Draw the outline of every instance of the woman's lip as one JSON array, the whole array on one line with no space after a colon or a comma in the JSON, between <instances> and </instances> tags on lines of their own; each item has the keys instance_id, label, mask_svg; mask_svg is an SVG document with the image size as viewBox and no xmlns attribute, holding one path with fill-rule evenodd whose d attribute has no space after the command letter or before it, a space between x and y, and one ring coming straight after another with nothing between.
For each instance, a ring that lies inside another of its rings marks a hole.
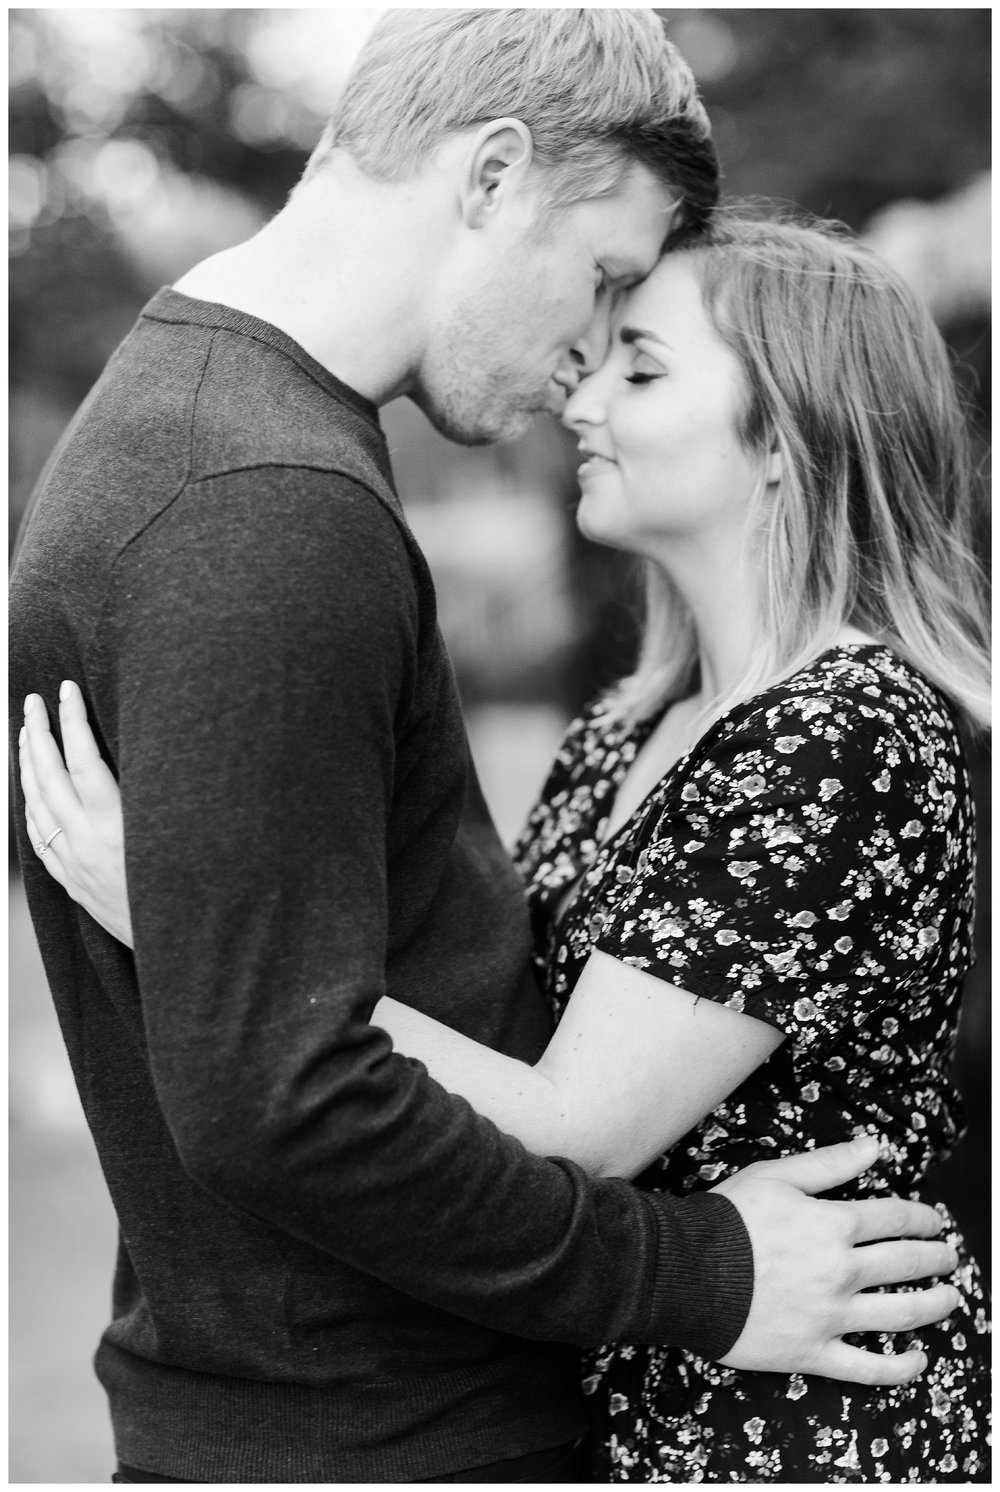
<instances>
[{"instance_id":1,"label":"woman's lip","mask_svg":"<svg viewBox=\"0 0 1000 1492\"><path fill-rule=\"evenodd\" d=\"M595 469L600 466L616 464L612 458L596 452L581 452L583 458L579 470L590 469Z\"/></svg>"}]
</instances>

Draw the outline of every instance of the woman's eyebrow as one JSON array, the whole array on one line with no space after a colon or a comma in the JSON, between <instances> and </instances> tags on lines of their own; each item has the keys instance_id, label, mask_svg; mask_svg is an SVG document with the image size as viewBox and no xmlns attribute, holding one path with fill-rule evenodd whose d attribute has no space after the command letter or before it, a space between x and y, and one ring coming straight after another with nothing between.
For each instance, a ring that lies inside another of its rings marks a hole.
<instances>
[{"instance_id":1,"label":"woman's eyebrow","mask_svg":"<svg viewBox=\"0 0 1000 1492\"><path fill-rule=\"evenodd\" d=\"M670 344L655 333L646 329L629 326L623 326L619 333L619 339L625 345L631 345L640 340L654 342L669 349Z\"/></svg>"}]
</instances>

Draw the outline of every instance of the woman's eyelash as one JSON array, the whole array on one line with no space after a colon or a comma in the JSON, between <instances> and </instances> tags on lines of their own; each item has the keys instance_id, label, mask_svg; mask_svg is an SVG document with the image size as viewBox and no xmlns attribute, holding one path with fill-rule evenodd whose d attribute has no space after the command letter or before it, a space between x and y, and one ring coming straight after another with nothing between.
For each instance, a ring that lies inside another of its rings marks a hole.
<instances>
[{"instance_id":1,"label":"woman's eyelash","mask_svg":"<svg viewBox=\"0 0 1000 1492\"><path fill-rule=\"evenodd\" d=\"M662 376L661 374L634 373L626 377L626 381L632 384L640 385L649 383Z\"/></svg>"}]
</instances>

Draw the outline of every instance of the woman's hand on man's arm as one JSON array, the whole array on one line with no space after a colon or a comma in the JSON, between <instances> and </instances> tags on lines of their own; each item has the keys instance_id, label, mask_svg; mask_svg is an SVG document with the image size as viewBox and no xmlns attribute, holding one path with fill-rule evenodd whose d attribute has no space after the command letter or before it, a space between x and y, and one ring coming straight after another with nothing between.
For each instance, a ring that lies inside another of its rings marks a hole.
<instances>
[{"instance_id":1,"label":"woman's hand on man's arm","mask_svg":"<svg viewBox=\"0 0 1000 1492\"><path fill-rule=\"evenodd\" d=\"M435 1078L540 1155L565 1155L596 1175L633 1176L717 1104L779 1044L781 1034L761 1022L691 996L600 952L591 956L549 1048L535 1069L500 1055L391 1000L380 1001L373 1021L388 1030L398 1050L423 1060ZM118 785L98 749L79 688L69 680L61 687L59 711L65 763L50 728L45 705L38 695L29 696L19 753L29 832L46 869L88 913L121 942L132 945L125 865L122 807Z\"/></svg>"},{"instance_id":2,"label":"woman's hand on man's arm","mask_svg":"<svg viewBox=\"0 0 1000 1492\"><path fill-rule=\"evenodd\" d=\"M75 683L66 680L60 688L59 715L65 761L52 734L44 701L35 693L25 700L25 720L19 742L20 779L25 798L27 829L36 852L48 872L84 910L120 942L133 946L126 880L121 796L115 777L102 758L89 724L82 695Z\"/></svg>"},{"instance_id":3,"label":"woman's hand on man's arm","mask_svg":"<svg viewBox=\"0 0 1000 1492\"><path fill-rule=\"evenodd\" d=\"M539 1155L565 1155L596 1175L633 1176L720 1101L779 1044L781 1034L763 1023L693 997L604 954L592 955L551 1044L535 1069L501 1055L390 999L379 1002L373 1021L388 1030L398 1050L423 1060L433 1076ZM65 763L51 731L45 704L37 694L28 697L19 763L29 832L46 869L88 913L121 942L132 945L125 865L121 795L89 726L80 689L68 680L60 690L59 713Z\"/></svg>"}]
</instances>

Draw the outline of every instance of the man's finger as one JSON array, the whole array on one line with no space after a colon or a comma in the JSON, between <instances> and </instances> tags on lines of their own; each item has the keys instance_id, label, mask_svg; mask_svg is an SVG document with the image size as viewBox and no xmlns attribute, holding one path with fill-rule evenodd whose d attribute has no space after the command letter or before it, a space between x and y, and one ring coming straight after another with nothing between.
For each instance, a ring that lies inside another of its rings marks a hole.
<instances>
[{"instance_id":1,"label":"man's finger","mask_svg":"<svg viewBox=\"0 0 1000 1492\"><path fill-rule=\"evenodd\" d=\"M883 1239L908 1238L934 1238L941 1232L944 1225L940 1214L930 1206L896 1197L863 1199L842 1204L850 1212L854 1226L855 1242L866 1243Z\"/></svg>"},{"instance_id":2,"label":"man's finger","mask_svg":"<svg viewBox=\"0 0 1000 1492\"><path fill-rule=\"evenodd\" d=\"M874 1137L865 1135L848 1142L818 1148L809 1152L760 1163L752 1168L755 1175L784 1182L812 1195L845 1185L860 1175L877 1160L881 1143Z\"/></svg>"},{"instance_id":3,"label":"man's finger","mask_svg":"<svg viewBox=\"0 0 1000 1492\"><path fill-rule=\"evenodd\" d=\"M910 1382L924 1370L927 1360L925 1354L917 1348L894 1354L879 1354L865 1351L836 1340L827 1344L810 1368L811 1372L845 1381L868 1385L900 1385Z\"/></svg>"},{"instance_id":4,"label":"man's finger","mask_svg":"<svg viewBox=\"0 0 1000 1492\"><path fill-rule=\"evenodd\" d=\"M851 1332L891 1332L912 1331L944 1320L961 1306L961 1293L952 1285L940 1284L929 1289L904 1293L869 1293L856 1296L850 1304L845 1330Z\"/></svg>"},{"instance_id":5,"label":"man's finger","mask_svg":"<svg viewBox=\"0 0 1000 1492\"><path fill-rule=\"evenodd\" d=\"M114 802L117 795L117 782L103 759L88 721L84 699L78 685L68 680L61 684L59 712L65 763L81 802L85 808L103 808L109 801Z\"/></svg>"},{"instance_id":6,"label":"man's finger","mask_svg":"<svg viewBox=\"0 0 1000 1492\"><path fill-rule=\"evenodd\" d=\"M958 1265L958 1254L951 1245L942 1241L925 1241L906 1238L890 1242L874 1243L852 1250L856 1282L859 1289L902 1283L912 1280L951 1274Z\"/></svg>"}]
</instances>

